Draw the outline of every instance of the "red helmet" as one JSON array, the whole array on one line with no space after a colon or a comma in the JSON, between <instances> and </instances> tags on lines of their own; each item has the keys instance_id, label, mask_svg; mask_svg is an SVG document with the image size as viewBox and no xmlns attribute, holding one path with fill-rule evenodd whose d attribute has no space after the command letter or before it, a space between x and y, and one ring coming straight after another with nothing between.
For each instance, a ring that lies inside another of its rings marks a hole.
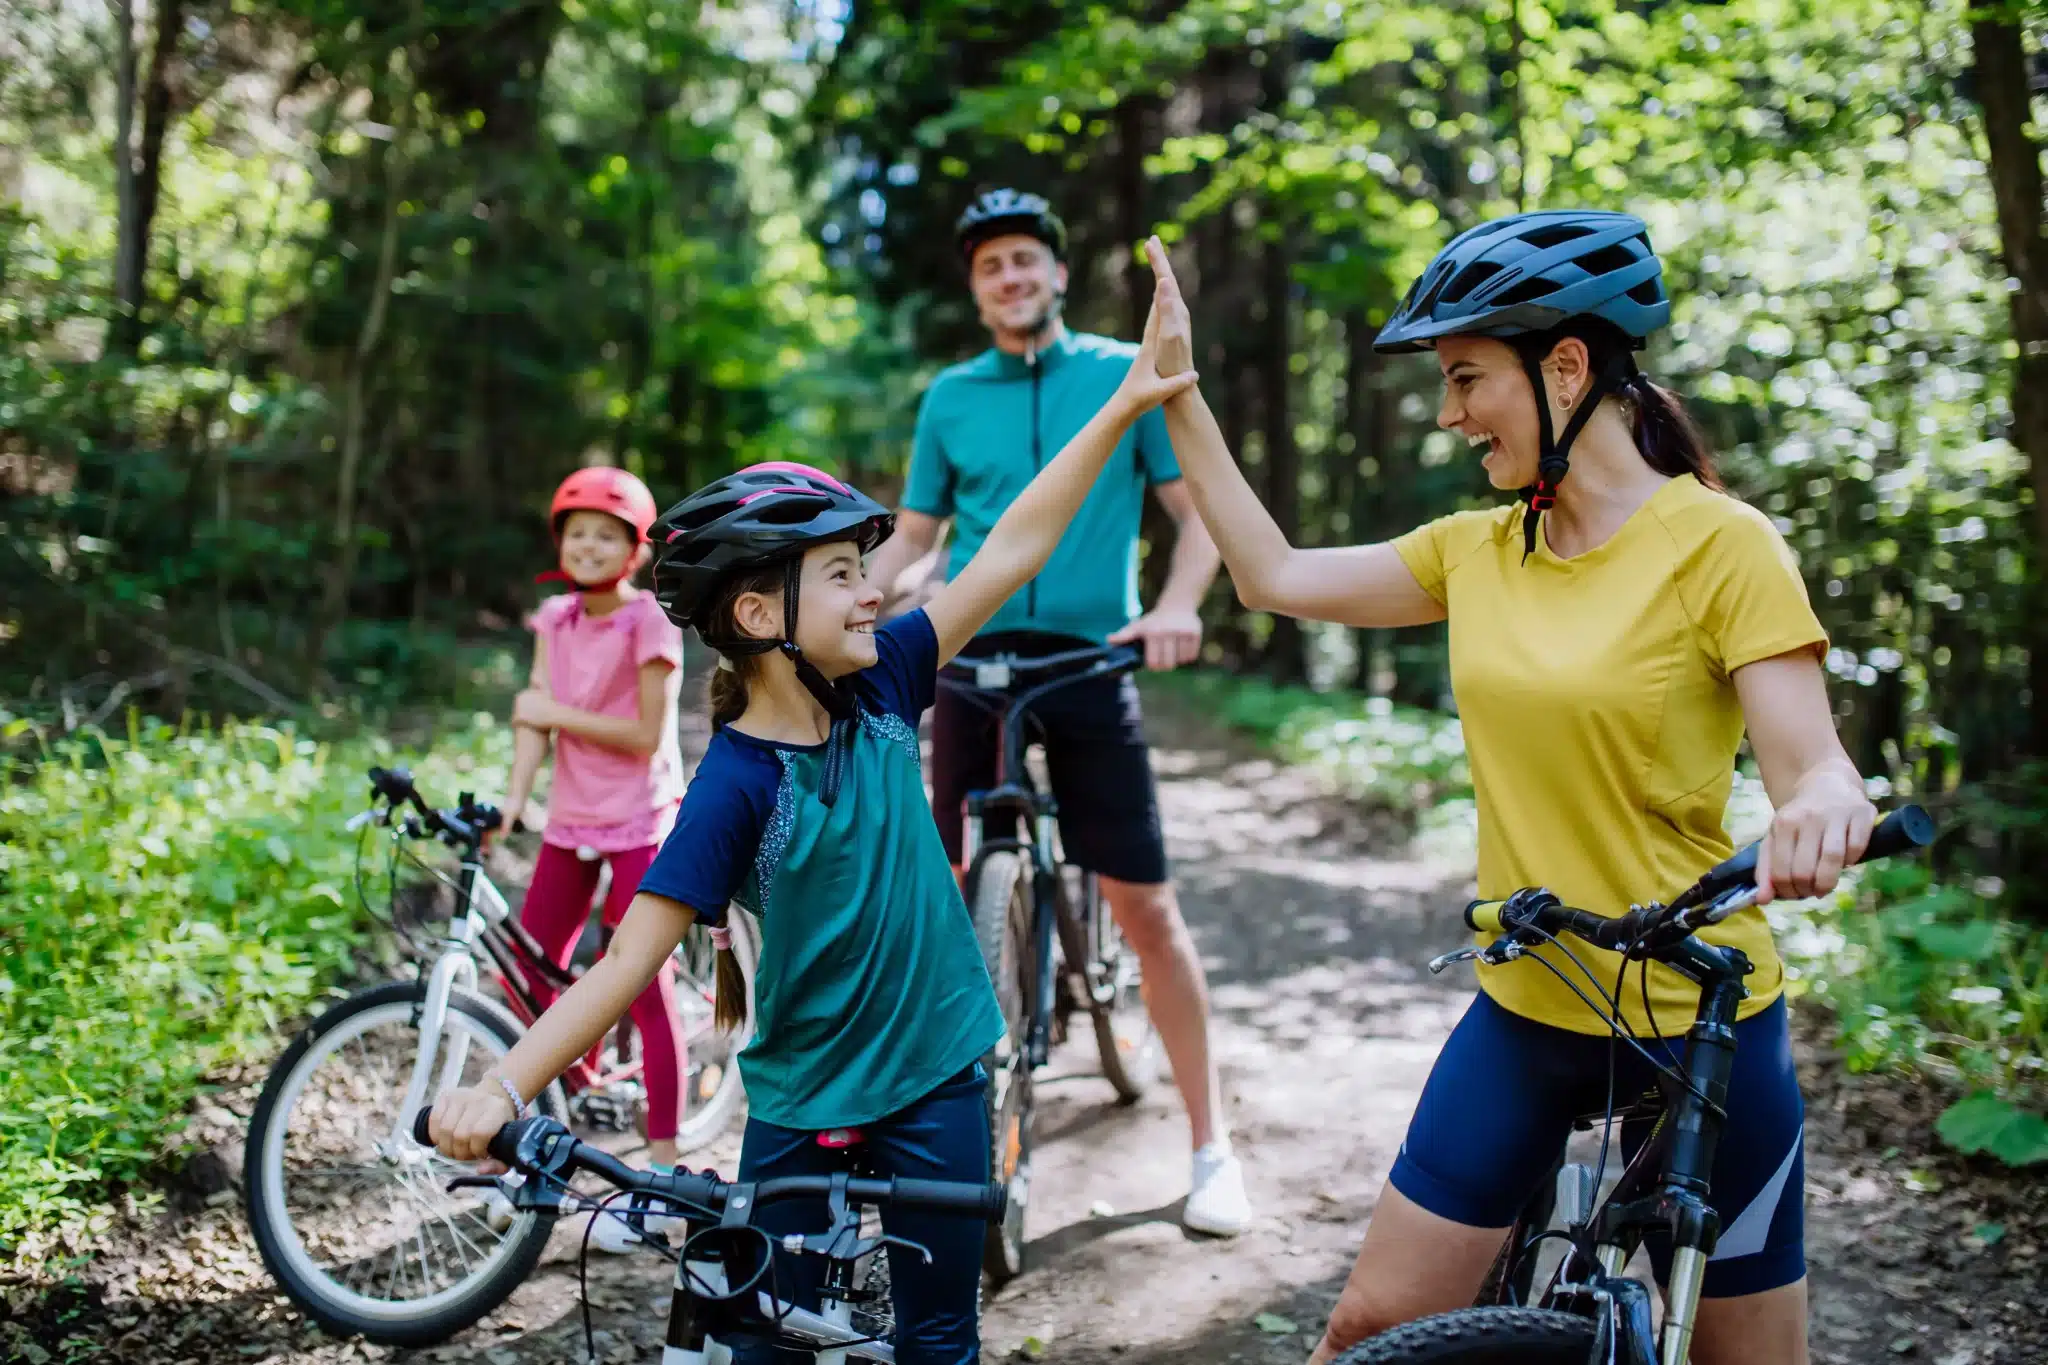
<instances>
[{"instance_id":1,"label":"red helmet","mask_svg":"<svg viewBox=\"0 0 2048 1365\"><path fill-rule=\"evenodd\" d=\"M554 494L550 510L550 530L559 538L563 521L570 511L591 510L612 515L630 526L641 544L647 543L649 530L657 516L657 508L651 493L641 480L626 470L610 466L590 466L574 472L563 481Z\"/></svg>"}]
</instances>

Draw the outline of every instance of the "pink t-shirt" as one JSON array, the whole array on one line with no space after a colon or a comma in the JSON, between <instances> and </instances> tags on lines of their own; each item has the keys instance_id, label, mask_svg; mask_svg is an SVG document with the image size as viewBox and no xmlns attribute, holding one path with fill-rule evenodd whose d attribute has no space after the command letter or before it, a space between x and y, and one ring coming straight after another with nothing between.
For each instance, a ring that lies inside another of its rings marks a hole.
<instances>
[{"instance_id":1,"label":"pink t-shirt","mask_svg":"<svg viewBox=\"0 0 2048 1365\"><path fill-rule=\"evenodd\" d=\"M571 849L585 844L608 853L660 842L672 820L683 786L675 707L666 706L660 747L648 758L558 731L555 737L553 773L544 841ZM551 597L538 608L529 624L545 645L550 692L557 702L576 709L610 716L635 717L639 714L639 669L656 659L680 668L682 634L664 615L652 594L642 592L602 618L588 614L578 593Z\"/></svg>"}]
</instances>

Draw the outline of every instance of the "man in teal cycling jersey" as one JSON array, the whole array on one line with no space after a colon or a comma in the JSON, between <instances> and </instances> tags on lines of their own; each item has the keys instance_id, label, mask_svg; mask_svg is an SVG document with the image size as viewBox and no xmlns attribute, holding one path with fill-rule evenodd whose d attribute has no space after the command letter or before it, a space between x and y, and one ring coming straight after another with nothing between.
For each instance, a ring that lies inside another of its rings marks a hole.
<instances>
[{"instance_id":1,"label":"man in teal cycling jersey","mask_svg":"<svg viewBox=\"0 0 2048 1365\"><path fill-rule=\"evenodd\" d=\"M1087 423L1120 382L1136 346L1065 329L1059 315L1068 282L1064 226L1041 196L1001 188L984 194L961 215L955 237L992 348L939 374L923 397L897 532L874 553L868 573L887 592L897 590L905 569L932 552L947 520L952 520L948 576L970 560L995 522L1048 458ZM1194 1231L1234 1236L1250 1221L1241 1168L1230 1147L1209 1043L1205 976L1168 875L1155 788L1134 679L1075 682L1036 705L1067 858L1097 874L1116 921L1142 962L1147 1002L1190 1116L1194 1176L1182 1221ZM1194 661L1202 641L1198 609L1218 567L1219 555L1197 514L1156 410L1127 434L1042 573L1000 610L964 653L1044 655L1107 642L1137 644L1155 670ZM988 711L942 689L933 710L934 811L947 852L960 867L964 795L994 785L999 735ZM1137 573L1140 520L1148 486L1178 527L1168 579L1152 611L1140 614Z\"/></svg>"}]
</instances>

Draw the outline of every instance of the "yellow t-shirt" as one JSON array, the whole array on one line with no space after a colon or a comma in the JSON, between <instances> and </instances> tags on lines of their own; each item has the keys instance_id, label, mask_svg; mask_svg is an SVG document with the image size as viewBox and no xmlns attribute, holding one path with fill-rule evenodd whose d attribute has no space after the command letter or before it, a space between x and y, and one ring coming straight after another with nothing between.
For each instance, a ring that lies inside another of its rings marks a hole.
<instances>
[{"instance_id":1,"label":"yellow t-shirt","mask_svg":"<svg viewBox=\"0 0 2048 1365\"><path fill-rule=\"evenodd\" d=\"M1451 682L1461 717L1478 807L1478 893L1497 900L1524 886L1546 886L1569 906L1612 916L1636 902L1670 899L1734 850L1722 825L1744 723L1731 673L1750 662L1827 643L1789 548L1764 514L1685 475L1665 483L1604 545L1565 561L1541 537L1524 564L1521 505L1442 517L1395 540L1395 547L1424 590L1448 610ZM1507 1010L1581 1034L1608 1032L1589 1008L1543 965L1525 960L1480 970L1480 986ZM1783 969L1761 910L1751 908L1702 933L1704 941L1740 948L1756 966L1739 1017L1755 1015L1782 993ZM1667 968L1652 965L1649 983L1657 1030L1679 1035L1691 1024L1699 989ZM1621 957L1568 937L1565 941L1611 995ZM1641 1001L1640 964L1632 964L1620 1004L1632 1029L1651 1032ZM1539 951L1590 991L1582 974L1548 945Z\"/></svg>"}]
</instances>

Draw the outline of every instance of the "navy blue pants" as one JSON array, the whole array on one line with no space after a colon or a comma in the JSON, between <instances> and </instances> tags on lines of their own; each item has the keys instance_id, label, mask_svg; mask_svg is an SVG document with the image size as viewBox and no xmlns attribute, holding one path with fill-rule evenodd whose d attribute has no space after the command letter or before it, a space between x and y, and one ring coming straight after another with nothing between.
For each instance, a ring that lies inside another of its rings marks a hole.
<instances>
[{"instance_id":1,"label":"navy blue pants","mask_svg":"<svg viewBox=\"0 0 2048 1365\"><path fill-rule=\"evenodd\" d=\"M1607 1038L1559 1029L1512 1014L1482 993L1450 1036L1432 1071L1389 1179L1404 1196L1434 1214L1469 1227L1494 1228L1511 1224L1567 1140L1574 1117L1601 1110L1606 1099L1610 1046ZM1793 1062L1786 1005L1782 998L1734 1028L1737 1045L1726 1102L1728 1116L1710 1175L1710 1202L1722 1220L1717 1246L1706 1269L1702 1297L1736 1297L1773 1289L1803 1278L1803 1103ZM1616 1049L1615 1102L1621 1108L1652 1084L1652 1070L1640 1055L1625 1046ZM1671 1257L1668 1232L1645 1240L1659 1283L1666 1281ZM1680 1064L1687 1042L1681 1038L1642 1040L1653 1056ZM1650 1134L1647 1123L1623 1124L1620 1149L1631 1158Z\"/></svg>"},{"instance_id":2,"label":"navy blue pants","mask_svg":"<svg viewBox=\"0 0 2048 1365\"><path fill-rule=\"evenodd\" d=\"M912 1209L884 1209L883 1230L929 1249L930 1265L905 1247L887 1247L896 1321L895 1358L904 1365L974 1365L979 1360L978 1297L985 1224L968 1216ZM856 1150L858 1174L875 1178L901 1177L982 1184L989 1180L991 1143L985 1107L986 1075L978 1062L899 1112L862 1128L866 1139ZM815 1132L793 1130L750 1118L745 1130L739 1172L743 1182L845 1170L845 1154L818 1146ZM826 1263L819 1257L776 1250L776 1287L784 1300L815 1311ZM824 1231L831 1222L823 1199L762 1205L756 1224L772 1236ZM760 1342L735 1343L735 1361L750 1365L813 1365L811 1353L773 1349Z\"/></svg>"}]
</instances>

